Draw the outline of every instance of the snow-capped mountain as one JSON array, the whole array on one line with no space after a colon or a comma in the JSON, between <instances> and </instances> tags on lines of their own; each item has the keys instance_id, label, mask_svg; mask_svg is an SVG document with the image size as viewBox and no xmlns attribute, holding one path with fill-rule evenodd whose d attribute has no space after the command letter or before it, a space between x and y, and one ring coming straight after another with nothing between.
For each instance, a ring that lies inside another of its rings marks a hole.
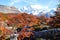
<instances>
[{"instance_id":1,"label":"snow-capped mountain","mask_svg":"<svg viewBox=\"0 0 60 40\"><path fill-rule=\"evenodd\" d=\"M19 9L23 12L27 12L26 13L35 15L42 16L40 15L49 16L54 16L54 11L56 10L52 9L50 10L45 8L37 9L36 9L31 6L25 6L21 9Z\"/></svg>"},{"instance_id":2,"label":"snow-capped mountain","mask_svg":"<svg viewBox=\"0 0 60 40\"><path fill-rule=\"evenodd\" d=\"M38 16L39 14L39 16L43 15L50 16L54 16L55 15L54 11L56 10L51 9L53 10L47 11L46 10L39 12Z\"/></svg>"}]
</instances>

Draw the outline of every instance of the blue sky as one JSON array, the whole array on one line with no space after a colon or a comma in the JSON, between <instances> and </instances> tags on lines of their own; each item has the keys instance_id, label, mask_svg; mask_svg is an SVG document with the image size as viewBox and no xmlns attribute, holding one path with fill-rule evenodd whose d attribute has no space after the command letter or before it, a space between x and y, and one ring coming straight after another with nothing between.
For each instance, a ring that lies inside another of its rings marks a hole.
<instances>
[{"instance_id":1,"label":"blue sky","mask_svg":"<svg viewBox=\"0 0 60 40\"><path fill-rule=\"evenodd\" d=\"M33 6L31 7L39 9L40 8L41 9L42 8L53 9L54 7L54 9L58 6L56 5L60 3L56 0L0 0L0 5L5 5L10 6L14 6L19 9L19 8L23 8L25 6ZM35 6L36 7L34 7L34 6Z\"/></svg>"}]
</instances>

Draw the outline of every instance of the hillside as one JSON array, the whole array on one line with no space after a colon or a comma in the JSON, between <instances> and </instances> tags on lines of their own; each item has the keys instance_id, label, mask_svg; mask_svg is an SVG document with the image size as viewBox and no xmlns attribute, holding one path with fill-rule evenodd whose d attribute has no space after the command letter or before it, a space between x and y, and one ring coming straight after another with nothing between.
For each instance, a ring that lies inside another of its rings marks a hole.
<instances>
[{"instance_id":1,"label":"hillside","mask_svg":"<svg viewBox=\"0 0 60 40\"><path fill-rule=\"evenodd\" d=\"M33 15L24 13L14 14L11 13L9 14L0 13L0 21L2 21L6 23L7 23L8 26L14 26L21 27L22 25L22 27L27 25L31 26L34 25L39 24L40 20L38 19L39 18Z\"/></svg>"}]
</instances>

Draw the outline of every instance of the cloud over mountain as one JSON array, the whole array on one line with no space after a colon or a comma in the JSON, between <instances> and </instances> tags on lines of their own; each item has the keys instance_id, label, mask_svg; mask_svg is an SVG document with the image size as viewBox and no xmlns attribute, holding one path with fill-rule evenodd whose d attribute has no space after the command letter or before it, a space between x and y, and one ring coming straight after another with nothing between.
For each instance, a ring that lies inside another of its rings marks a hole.
<instances>
[{"instance_id":1,"label":"cloud over mountain","mask_svg":"<svg viewBox=\"0 0 60 40\"><path fill-rule=\"evenodd\" d=\"M51 9L45 6L39 5L30 5L28 6L24 6L24 7L20 9L20 11L30 13L28 14L32 13L33 15L37 15L42 12L44 13L49 12L52 10L56 10L55 9Z\"/></svg>"},{"instance_id":2,"label":"cloud over mountain","mask_svg":"<svg viewBox=\"0 0 60 40\"><path fill-rule=\"evenodd\" d=\"M10 6L11 5L12 5L16 3L19 3L21 1L19 0L11 0Z\"/></svg>"}]
</instances>

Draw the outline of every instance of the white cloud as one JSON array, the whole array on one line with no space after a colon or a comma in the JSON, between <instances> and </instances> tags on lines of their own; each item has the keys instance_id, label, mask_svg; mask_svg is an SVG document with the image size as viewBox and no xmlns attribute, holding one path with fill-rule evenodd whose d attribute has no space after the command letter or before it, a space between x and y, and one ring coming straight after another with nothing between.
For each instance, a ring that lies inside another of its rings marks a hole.
<instances>
[{"instance_id":1,"label":"white cloud","mask_svg":"<svg viewBox=\"0 0 60 40\"><path fill-rule=\"evenodd\" d=\"M41 9L43 7L40 5L32 5L30 6L34 9Z\"/></svg>"},{"instance_id":2,"label":"white cloud","mask_svg":"<svg viewBox=\"0 0 60 40\"><path fill-rule=\"evenodd\" d=\"M24 8L25 10L29 10L28 9L25 5Z\"/></svg>"},{"instance_id":3,"label":"white cloud","mask_svg":"<svg viewBox=\"0 0 60 40\"><path fill-rule=\"evenodd\" d=\"M19 3L21 1L19 0L11 0L10 6L11 5L12 5L16 3Z\"/></svg>"},{"instance_id":4,"label":"white cloud","mask_svg":"<svg viewBox=\"0 0 60 40\"><path fill-rule=\"evenodd\" d=\"M45 10L50 11L50 8L48 6L36 5L31 5L32 8L38 10Z\"/></svg>"},{"instance_id":5,"label":"white cloud","mask_svg":"<svg viewBox=\"0 0 60 40\"><path fill-rule=\"evenodd\" d=\"M55 10L56 12L56 8L52 8Z\"/></svg>"},{"instance_id":6,"label":"white cloud","mask_svg":"<svg viewBox=\"0 0 60 40\"><path fill-rule=\"evenodd\" d=\"M16 3L23 2L25 2L30 4L33 3L29 1L31 0L11 0L10 5L12 5Z\"/></svg>"}]
</instances>

